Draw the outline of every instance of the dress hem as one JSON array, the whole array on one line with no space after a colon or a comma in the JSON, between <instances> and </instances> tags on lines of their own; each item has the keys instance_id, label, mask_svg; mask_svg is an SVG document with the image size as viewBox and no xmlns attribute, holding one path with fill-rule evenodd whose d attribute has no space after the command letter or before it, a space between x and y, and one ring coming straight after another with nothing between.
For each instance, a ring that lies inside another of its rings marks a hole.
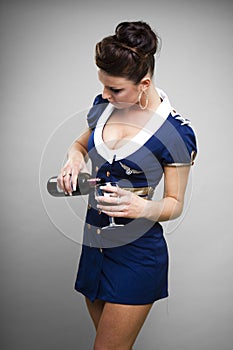
<instances>
[{"instance_id":1,"label":"dress hem","mask_svg":"<svg viewBox=\"0 0 233 350\"><path fill-rule=\"evenodd\" d=\"M133 305L142 305L151 304L162 299L169 297L169 293L164 294L158 297L151 298L145 301L140 301L129 299L118 299L106 296L100 296L94 297L86 293L75 288L75 291L80 293L86 297L92 302L93 302L96 300L101 300L106 302L118 304Z\"/></svg>"}]
</instances>

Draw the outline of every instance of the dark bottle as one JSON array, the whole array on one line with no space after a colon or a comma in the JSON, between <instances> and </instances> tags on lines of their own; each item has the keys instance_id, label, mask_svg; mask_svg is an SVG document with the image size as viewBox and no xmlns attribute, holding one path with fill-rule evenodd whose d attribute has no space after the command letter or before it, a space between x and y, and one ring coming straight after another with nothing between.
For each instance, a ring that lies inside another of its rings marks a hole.
<instances>
[{"instance_id":1,"label":"dark bottle","mask_svg":"<svg viewBox=\"0 0 233 350\"><path fill-rule=\"evenodd\" d=\"M79 173L77 181L76 189L77 190L72 192L72 196L84 195L88 194L92 191L93 191L95 186L104 182L105 182L103 179L99 178L91 178L91 175L87 173ZM64 193L58 186L57 180L57 176L53 176L48 180L47 185L47 189L49 193L53 196L58 197L65 197L70 195Z\"/></svg>"}]
</instances>

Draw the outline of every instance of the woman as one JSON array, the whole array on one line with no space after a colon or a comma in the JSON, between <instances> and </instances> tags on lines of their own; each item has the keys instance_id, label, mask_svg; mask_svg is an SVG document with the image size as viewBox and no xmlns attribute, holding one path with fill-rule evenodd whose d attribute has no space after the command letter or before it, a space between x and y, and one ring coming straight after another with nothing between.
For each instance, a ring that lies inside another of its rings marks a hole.
<instances>
[{"instance_id":1,"label":"woman","mask_svg":"<svg viewBox=\"0 0 233 350\"><path fill-rule=\"evenodd\" d=\"M122 22L116 28L115 35L106 37L96 45L96 61L99 79L103 86L103 93L95 98L94 104L87 117L89 128L69 149L67 161L58 178L59 185L66 192L72 195L79 172L85 171L85 163L88 157L92 160L92 176L101 178L107 181L117 181L121 187L103 186L110 193L109 197L90 195L84 231L84 239L75 289L85 295L88 310L96 328L95 350L101 349L128 350L132 348L138 334L154 302L168 296L167 276L168 272L168 256L166 243L164 239L162 227L159 222L177 218L182 211L190 167L193 163L196 152L195 136L188 121L179 116L171 106L165 93L154 86L152 79L154 71L154 56L158 49L158 37L145 22ZM161 200L152 200L153 191L163 176L165 194ZM112 230L106 230L102 228L108 224L109 216L114 217L117 223L125 226Z\"/></svg>"}]
</instances>

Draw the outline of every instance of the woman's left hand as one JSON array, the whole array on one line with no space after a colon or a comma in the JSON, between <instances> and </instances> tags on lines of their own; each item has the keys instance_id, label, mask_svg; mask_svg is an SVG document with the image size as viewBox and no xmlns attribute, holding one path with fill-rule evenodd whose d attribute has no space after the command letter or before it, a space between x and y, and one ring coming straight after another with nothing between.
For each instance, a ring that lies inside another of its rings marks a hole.
<instances>
[{"instance_id":1,"label":"woman's left hand","mask_svg":"<svg viewBox=\"0 0 233 350\"><path fill-rule=\"evenodd\" d=\"M97 208L109 216L115 217L134 218L140 218L144 216L147 201L135 194L128 190L122 189L118 187L110 186L103 186L103 190L106 190L111 196L101 196L95 197L98 203Z\"/></svg>"}]
</instances>

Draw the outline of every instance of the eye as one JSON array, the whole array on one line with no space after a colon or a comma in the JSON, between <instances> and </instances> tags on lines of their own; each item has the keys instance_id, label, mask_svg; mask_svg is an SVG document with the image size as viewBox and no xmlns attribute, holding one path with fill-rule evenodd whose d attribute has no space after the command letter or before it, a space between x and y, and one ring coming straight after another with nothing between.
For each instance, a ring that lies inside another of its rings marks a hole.
<instances>
[{"instance_id":1,"label":"eye","mask_svg":"<svg viewBox=\"0 0 233 350\"><path fill-rule=\"evenodd\" d=\"M120 93L123 89L120 89L110 88L111 91L116 94Z\"/></svg>"}]
</instances>

